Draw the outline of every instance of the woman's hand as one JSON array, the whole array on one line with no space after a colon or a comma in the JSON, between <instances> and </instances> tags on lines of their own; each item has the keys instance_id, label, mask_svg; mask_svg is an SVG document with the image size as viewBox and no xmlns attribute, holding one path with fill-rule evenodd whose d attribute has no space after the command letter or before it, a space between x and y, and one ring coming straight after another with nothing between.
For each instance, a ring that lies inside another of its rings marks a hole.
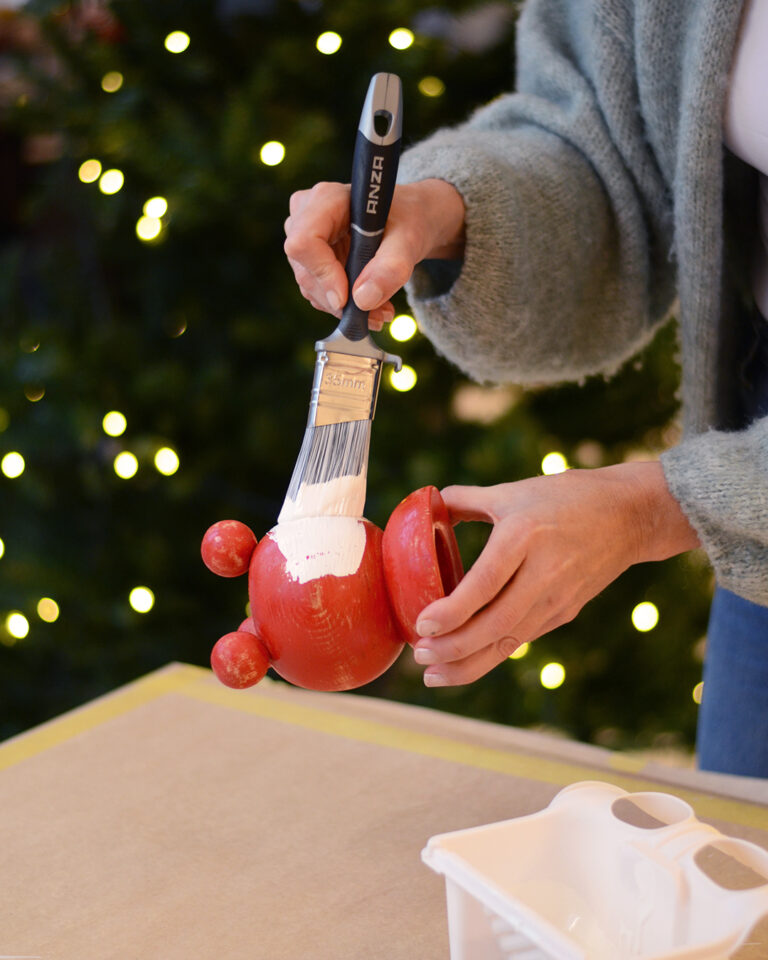
<instances>
[{"instance_id":1,"label":"woman's hand","mask_svg":"<svg viewBox=\"0 0 768 960\"><path fill-rule=\"evenodd\" d=\"M458 258L463 252L464 206L461 197L454 187L442 180L431 179L396 187L383 239L375 256L364 268L354 286L353 297L359 308L370 312L369 321L372 328L380 330L382 323L392 319L394 309L390 299L409 279L415 265L425 258ZM348 184L320 183L309 190L298 191L290 197L290 214L285 223L286 238L284 248L302 294L315 307L339 317L348 295L348 285L344 267L349 248L349 216L350 188Z\"/></svg>"},{"instance_id":2,"label":"woman's hand","mask_svg":"<svg viewBox=\"0 0 768 960\"><path fill-rule=\"evenodd\" d=\"M456 685L471 682L489 671L522 645L573 619L585 604L634 563L665 558L698 546L698 537L667 488L661 465L656 462L635 462L592 470L573 470L490 487L448 487L441 493L454 522L480 519L494 524L488 542L473 566L452 593L423 609L416 626L422 638L414 647L415 661L428 666L423 679L428 686Z\"/></svg>"}]
</instances>

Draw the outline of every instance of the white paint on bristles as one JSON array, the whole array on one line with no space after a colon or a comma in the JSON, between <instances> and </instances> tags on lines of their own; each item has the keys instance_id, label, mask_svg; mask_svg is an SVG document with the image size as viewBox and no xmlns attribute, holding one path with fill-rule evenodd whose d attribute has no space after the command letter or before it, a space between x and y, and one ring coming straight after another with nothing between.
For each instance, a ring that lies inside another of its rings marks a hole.
<instances>
[{"instance_id":1,"label":"white paint on bristles","mask_svg":"<svg viewBox=\"0 0 768 960\"><path fill-rule=\"evenodd\" d=\"M305 483L300 486L296 499L286 498L278 518L278 524L303 518L314 518L330 516L337 517L341 516L358 518L362 517L365 503L367 476L365 472L357 475L336 477L321 483Z\"/></svg>"},{"instance_id":2,"label":"white paint on bristles","mask_svg":"<svg viewBox=\"0 0 768 960\"><path fill-rule=\"evenodd\" d=\"M314 516L279 522L269 533L286 561L286 571L291 578L302 584L327 575L343 577L357 573L365 550L366 538L365 525L360 517L340 516Z\"/></svg>"}]
</instances>

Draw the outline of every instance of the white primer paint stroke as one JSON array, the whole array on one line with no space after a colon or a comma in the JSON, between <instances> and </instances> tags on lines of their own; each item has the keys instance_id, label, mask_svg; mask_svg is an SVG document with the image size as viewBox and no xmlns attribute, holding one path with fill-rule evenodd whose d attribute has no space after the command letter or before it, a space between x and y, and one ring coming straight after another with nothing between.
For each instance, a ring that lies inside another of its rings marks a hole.
<instances>
[{"instance_id":1,"label":"white primer paint stroke","mask_svg":"<svg viewBox=\"0 0 768 960\"><path fill-rule=\"evenodd\" d=\"M356 573L360 566L366 545L366 528L362 519L342 516L321 516L304 518L279 523L268 534L275 542L286 561L286 571L291 578L302 584L324 576L344 577Z\"/></svg>"}]
</instances>

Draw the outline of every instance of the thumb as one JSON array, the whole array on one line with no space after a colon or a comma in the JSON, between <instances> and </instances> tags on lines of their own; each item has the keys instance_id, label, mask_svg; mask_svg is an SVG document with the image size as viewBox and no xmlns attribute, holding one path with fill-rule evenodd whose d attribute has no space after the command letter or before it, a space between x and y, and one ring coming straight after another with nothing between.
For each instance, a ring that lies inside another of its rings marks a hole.
<instances>
[{"instance_id":1,"label":"thumb","mask_svg":"<svg viewBox=\"0 0 768 960\"><path fill-rule=\"evenodd\" d=\"M441 496L446 507L453 525L465 521L479 521L494 522L494 517L492 502L493 496L491 488L474 485L452 485L441 489Z\"/></svg>"},{"instance_id":2,"label":"thumb","mask_svg":"<svg viewBox=\"0 0 768 960\"><path fill-rule=\"evenodd\" d=\"M353 299L360 309L369 311L378 307L394 296L408 281L416 264L421 258L421 245L411 229L404 223L391 216L378 251L361 272L352 290Z\"/></svg>"}]
</instances>

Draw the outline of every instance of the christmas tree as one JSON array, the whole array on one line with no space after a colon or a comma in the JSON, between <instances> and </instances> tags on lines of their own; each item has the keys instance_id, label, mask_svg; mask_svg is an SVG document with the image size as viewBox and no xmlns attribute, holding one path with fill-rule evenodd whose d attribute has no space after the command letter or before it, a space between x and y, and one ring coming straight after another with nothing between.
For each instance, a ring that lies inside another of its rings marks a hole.
<instances>
[{"instance_id":1,"label":"christmas tree","mask_svg":"<svg viewBox=\"0 0 768 960\"><path fill-rule=\"evenodd\" d=\"M334 326L302 300L282 252L289 194L320 180L347 180L360 106L372 72L393 71L403 78L406 145L464 117L513 82L514 5L449 2L427 11L409 0L366 5L350 0L186 0L61 3L37 0L2 19L2 238L0 270L5 315L0 343L0 443L2 503L0 510L0 735L9 735L175 659L207 665L211 645L244 617L245 582L213 578L200 562L199 541L210 523L229 516L245 521L261 537L276 520L304 430L317 340ZM573 466L591 467L657 453L676 439L675 329L670 323L638 359L611 379L533 392L476 386L438 357L419 333L397 344L387 331L377 336L386 349L399 352L413 373L409 381L383 384L373 429L366 515L382 527L399 499L423 484L491 484ZM407 651L387 674L363 692L512 724L554 727L581 739L619 747L692 743L711 575L699 555L633 567L577 617L470 687L429 691ZM472 524L458 530L466 567L480 551L488 530ZM392 329L408 335L407 319Z\"/></svg>"}]
</instances>

